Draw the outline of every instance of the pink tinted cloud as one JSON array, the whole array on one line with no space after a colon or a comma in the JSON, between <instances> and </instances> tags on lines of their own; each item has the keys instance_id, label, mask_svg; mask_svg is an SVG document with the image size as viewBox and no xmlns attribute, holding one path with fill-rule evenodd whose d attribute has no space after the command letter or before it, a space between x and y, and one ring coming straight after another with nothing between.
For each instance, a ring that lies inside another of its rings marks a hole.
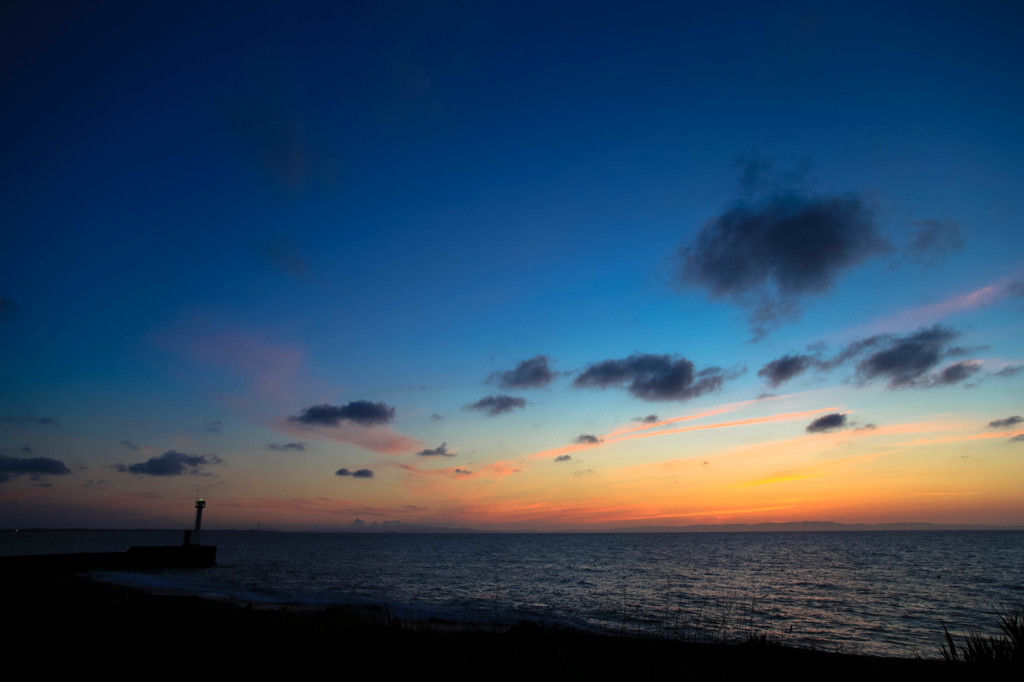
<instances>
[{"instance_id":1,"label":"pink tinted cloud","mask_svg":"<svg viewBox=\"0 0 1024 682\"><path fill-rule=\"evenodd\" d=\"M585 450L592 450L616 443L641 438L646 438L670 435L693 431L729 428L742 426L800 421L821 413L835 411L839 408L830 406L812 410L784 413L760 417L667 429L651 432L642 432L663 425L681 422L719 414L756 401L748 401L724 406L696 414L665 420L650 424L622 427L599 437L603 442L596 444L571 444L528 454L516 460L498 461L479 468L473 475L486 475L504 476L521 470L513 464L542 460L553 460L557 456Z\"/></svg>"},{"instance_id":2,"label":"pink tinted cloud","mask_svg":"<svg viewBox=\"0 0 1024 682\"><path fill-rule=\"evenodd\" d=\"M254 509L262 511L269 510L283 512L299 512L305 514L325 515L336 518L340 514L352 514L362 516L390 516L422 511L422 507L413 505L372 506L341 499L323 497L293 498L261 498L246 498L220 502L219 506L238 509Z\"/></svg>"},{"instance_id":3,"label":"pink tinted cloud","mask_svg":"<svg viewBox=\"0 0 1024 682\"><path fill-rule=\"evenodd\" d=\"M1001 439L1009 438L1013 437L1016 432L1012 431L1003 431L999 432L954 436L950 436L934 438L921 438L903 443L898 443L898 445L922 445L939 444L978 440Z\"/></svg>"},{"instance_id":4,"label":"pink tinted cloud","mask_svg":"<svg viewBox=\"0 0 1024 682\"><path fill-rule=\"evenodd\" d=\"M202 316L196 316L179 324L175 328L157 335L154 344L184 359L193 373L191 378L209 386L227 402L244 407L257 407L268 403L280 409L297 402L307 381L304 377L307 352L302 345L271 340L264 334L246 330L229 329Z\"/></svg>"},{"instance_id":5,"label":"pink tinted cloud","mask_svg":"<svg viewBox=\"0 0 1024 682\"><path fill-rule=\"evenodd\" d=\"M246 381L257 397L268 399L293 398L296 380L302 370L305 358L304 350L294 344L278 344L270 343L254 335L238 332L226 332L193 339L189 349L193 356L200 361L226 369Z\"/></svg>"},{"instance_id":6,"label":"pink tinted cloud","mask_svg":"<svg viewBox=\"0 0 1024 682\"><path fill-rule=\"evenodd\" d=\"M608 433L603 437L614 439L625 434L648 430L675 423L700 419L733 411L757 402L755 399L718 406L700 413L671 418L649 423L634 424L623 426Z\"/></svg>"},{"instance_id":7,"label":"pink tinted cloud","mask_svg":"<svg viewBox=\"0 0 1024 682\"><path fill-rule=\"evenodd\" d=\"M606 442L618 442L632 439L653 437L693 431L727 428L750 425L789 422L806 419L820 413L837 411L839 408L831 406L812 410L793 412L745 419L668 429L651 433L636 433L613 439L606 438Z\"/></svg>"},{"instance_id":8,"label":"pink tinted cloud","mask_svg":"<svg viewBox=\"0 0 1024 682\"><path fill-rule=\"evenodd\" d=\"M1021 272L1004 276L991 284L973 291L955 296L939 302L908 309L870 325L871 331L885 331L890 332L896 329L911 329L931 324L957 313L987 307L1018 293L1022 277Z\"/></svg>"},{"instance_id":9,"label":"pink tinted cloud","mask_svg":"<svg viewBox=\"0 0 1024 682\"><path fill-rule=\"evenodd\" d=\"M414 453L425 448L424 442L399 434L385 426L364 426L343 421L336 426L328 427L309 426L284 419L279 419L269 425L277 430L292 436L309 439L317 438L352 444L376 452L393 455Z\"/></svg>"}]
</instances>

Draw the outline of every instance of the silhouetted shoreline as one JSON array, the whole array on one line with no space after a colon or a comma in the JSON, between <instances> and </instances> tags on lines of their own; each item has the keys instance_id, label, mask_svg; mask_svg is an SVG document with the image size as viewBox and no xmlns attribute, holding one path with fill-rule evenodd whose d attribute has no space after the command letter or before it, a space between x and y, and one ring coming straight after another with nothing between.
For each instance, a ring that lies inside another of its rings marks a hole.
<instances>
[{"instance_id":1,"label":"silhouetted shoreline","mask_svg":"<svg viewBox=\"0 0 1024 682\"><path fill-rule=\"evenodd\" d=\"M762 679L783 676L791 680L851 680L960 679L971 671L938 661L861 656L780 646L764 640L738 644L707 644L665 639L590 634L554 629L530 622L503 628L436 622L403 622L380 610L339 607L316 609L258 608L182 595L158 595L80 577L3 574L0 579L5 596L7 621L18 624L10 650L60 666L112 654L117 664L155 666L163 670L185 673L198 664L204 675L213 669L241 673L325 663L344 667L344 677L403 673L429 679L731 680Z\"/></svg>"}]
</instances>

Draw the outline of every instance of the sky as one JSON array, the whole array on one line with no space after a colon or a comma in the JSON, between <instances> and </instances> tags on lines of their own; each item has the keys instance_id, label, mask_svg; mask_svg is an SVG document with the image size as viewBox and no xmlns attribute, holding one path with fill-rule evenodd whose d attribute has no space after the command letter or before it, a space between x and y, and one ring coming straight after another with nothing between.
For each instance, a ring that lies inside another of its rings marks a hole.
<instances>
[{"instance_id":1,"label":"sky","mask_svg":"<svg viewBox=\"0 0 1024 682\"><path fill-rule=\"evenodd\" d=\"M1024 41L1024 6L1014 2L566 2L562 3L52 2L7 2L0 24L0 527L185 528L197 495L206 498L205 527L310 530L416 526L534 531L802 521L1024 525Z\"/></svg>"}]
</instances>

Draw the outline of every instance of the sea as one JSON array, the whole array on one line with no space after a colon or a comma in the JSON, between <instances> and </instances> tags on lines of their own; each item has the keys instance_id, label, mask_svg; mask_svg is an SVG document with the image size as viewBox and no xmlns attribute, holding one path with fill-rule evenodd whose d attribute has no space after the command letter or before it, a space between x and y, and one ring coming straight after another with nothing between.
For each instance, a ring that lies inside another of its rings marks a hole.
<instances>
[{"instance_id":1,"label":"sea","mask_svg":"<svg viewBox=\"0 0 1024 682\"><path fill-rule=\"evenodd\" d=\"M969 632L997 635L999 615L1024 604L1024 531L913 531L503 534L305 533L254 531L203 531L202 543L218 545L217 566L207 569L122 572L96 571L93 578L165 593L184 593L260 606L317 607L346 604L375 607L396 618L503 626L526 620L547 626L616 634L702 641L741 641L758 636L782 644L820 650L899 657L940 658L945 626L954 636ZM132 545L179 544L179 531L46 531L0 533L0 555L123 550Z\"/></svg>"}]
</instances>

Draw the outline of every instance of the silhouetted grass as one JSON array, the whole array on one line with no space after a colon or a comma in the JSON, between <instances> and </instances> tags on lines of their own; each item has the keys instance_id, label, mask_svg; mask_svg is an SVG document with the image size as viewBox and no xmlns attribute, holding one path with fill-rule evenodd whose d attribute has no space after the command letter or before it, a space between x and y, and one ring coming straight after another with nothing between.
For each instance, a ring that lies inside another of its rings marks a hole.
<instances>
[{"instance_id":1,"label":"silhouetted grass","mask_svg":"<svg viewBox=\"0 0 1024 682\"><path fill-rule=\"evenodd\" d=\"M993 636L981 634L973 630L961 635L959 646L944 624L943 626L946 642L941 648L942 658L949 663L985 667L1024 669L1024 604L1000 614L997 620L1002 634Z\"/></svg>"},{"instance_id":2,"label":"silhouetted grass","mask_svg":"<svg viewBox=\"0 0 1024 682\"><path fill-rule=\"evenodd\" d=\"M970 668L932 661L838 654L782 646L752 632L743 644L708 643L656 637L594 635L529 621L502 628L400 618L388 608L272 609L234 605L185 596L160 596L72 577L0 576L0 593L5 594L4 621L16 627L5 641L5 651L57 673L81 674L86 669L119 677L177 673L180 678L293 676L300 671L329 671L338 677L355 679L482 680L632 681L637 680L749 680L783 678L790 682L805 680L949 680L968 675Z\"/></svg>"}]
</instances>

